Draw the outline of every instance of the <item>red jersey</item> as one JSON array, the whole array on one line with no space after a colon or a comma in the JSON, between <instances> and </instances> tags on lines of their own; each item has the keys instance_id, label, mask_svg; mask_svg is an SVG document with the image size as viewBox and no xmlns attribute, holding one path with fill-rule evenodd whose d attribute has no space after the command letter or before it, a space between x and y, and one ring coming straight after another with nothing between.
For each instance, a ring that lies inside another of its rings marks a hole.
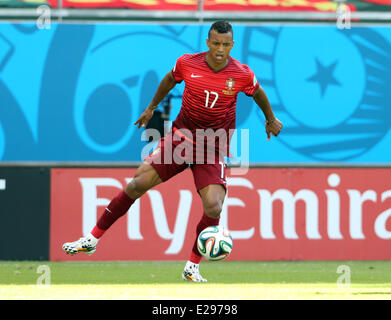
<instances>
[{"instance_id":1,"label":"red jersey","mask_svg":"<svg viewBox=\"0 0 391 320\"><path fill-rule=\"evenodd\" d=\"M178 58L176 64L172 70L175 81L179 83L184 80L185 84L181 110L176 120L183 119L188 129L205 129L210 128L216 130L221 128L228 129L235 129L237 93L243 92L250 97L255 93L259 86L258 82L252 70L246 65L231 57L225 67L217 71L211 68L206 61L206 52L194 54L185 54Z\"/></svg>"},{"instance_id":2,"label":"red jersey","mask_svg":"<svg viewBox=\"0 0 391 320\"><path fill-rule=\"evenodd\" d=\"M225 129L228 135L230 129L235 129L237 94L242 91L249 96L253 95L260 86L252 70L246 65L231 57L225 67L217 71L211 68L206 61L206 52L193 54L185 54L178 58L172 71L175 81L178 83L185 81L185 88L184 90L181 109L176 119L173 123L173 131L182 128L187 128L194 133L198 129L214 129L212 130Z\"/></svg>"}]
</instances>

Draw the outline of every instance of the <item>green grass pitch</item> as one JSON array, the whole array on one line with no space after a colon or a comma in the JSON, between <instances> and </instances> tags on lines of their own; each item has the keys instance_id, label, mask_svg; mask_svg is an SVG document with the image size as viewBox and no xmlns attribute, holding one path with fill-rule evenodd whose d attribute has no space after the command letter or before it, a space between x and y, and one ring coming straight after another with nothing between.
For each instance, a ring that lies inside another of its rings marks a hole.
<instances>
[{"instance_id":1,"label":"green grass pitch","mask_svg":"<svg viewBox=\"0 0 391 320\"><path fill-rule=\"evenodd\" d=\"M203 275L208 279L208 283L192 283L183 281L180 276L184 266L184 261L138 262L72 262L16 261L0 262L0 300L27 299L134 299L141 300L176 299L251 299L350 299L391 299L391 261L335 261L239 262L230 260L217 262L201 262L200 269Z\"/></svg>"}]
</instances>

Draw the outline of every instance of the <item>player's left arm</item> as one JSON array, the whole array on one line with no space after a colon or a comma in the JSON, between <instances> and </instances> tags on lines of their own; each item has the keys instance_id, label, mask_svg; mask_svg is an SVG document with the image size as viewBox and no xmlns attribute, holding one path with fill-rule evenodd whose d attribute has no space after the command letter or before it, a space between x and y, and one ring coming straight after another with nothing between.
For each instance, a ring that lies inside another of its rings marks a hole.
<instances>
[{"instance_id":1,"label":"player's left arm","mask_svg":"<svg viewBox=\"0 0 391 320\"><path fill-rule=\"evenodd\" d=\"M261 86L260 85L254 94L253 93L253 98L256 103L261 109L266 119L265 123L266 121L265 127L267 135L269 141L272 133L276 137L280 132L283 126L280 120L276 118L274 114L269 101L267 97L265 92Z\"/></svg>"}]
</instances>

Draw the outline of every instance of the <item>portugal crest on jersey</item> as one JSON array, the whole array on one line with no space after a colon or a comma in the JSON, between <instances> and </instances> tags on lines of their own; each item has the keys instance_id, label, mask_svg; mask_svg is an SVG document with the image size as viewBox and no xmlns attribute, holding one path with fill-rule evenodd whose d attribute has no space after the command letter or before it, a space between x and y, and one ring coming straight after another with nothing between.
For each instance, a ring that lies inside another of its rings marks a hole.
<instances>
[{"instance_id":1,"label":"portugal crest on jersey","mask_svg":"<svg viewBox=\"0 0 391 320\"><path fill-rule=\"evenodd\" d=\"M228 78L226 81L226 90L223 90L223 93L227 95L234 95L235 93L234 88L235 84L235 80L232 78Z\"/></svg>"}]
</instances>

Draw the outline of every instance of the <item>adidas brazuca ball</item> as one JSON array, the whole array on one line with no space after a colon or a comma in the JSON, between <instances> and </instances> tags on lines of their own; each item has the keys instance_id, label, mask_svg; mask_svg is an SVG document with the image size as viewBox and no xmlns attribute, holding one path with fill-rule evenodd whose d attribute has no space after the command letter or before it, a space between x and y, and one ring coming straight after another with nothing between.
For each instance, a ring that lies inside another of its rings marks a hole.
<instances>
[{"instance_id":1,"label":"adidas brazuca ball","mask_svg":"<svg viewBox=\"0 0 391 320\"><path fill-rule=\"evenodd\" d=\"M232 238L228 231L221 226L213 226L205 228L198 236L197 243L198 249L201 255L206 259L210 261L215 261L222 260L228 257L232 251L233 243Z\"/></svg>"}]
</instances>

